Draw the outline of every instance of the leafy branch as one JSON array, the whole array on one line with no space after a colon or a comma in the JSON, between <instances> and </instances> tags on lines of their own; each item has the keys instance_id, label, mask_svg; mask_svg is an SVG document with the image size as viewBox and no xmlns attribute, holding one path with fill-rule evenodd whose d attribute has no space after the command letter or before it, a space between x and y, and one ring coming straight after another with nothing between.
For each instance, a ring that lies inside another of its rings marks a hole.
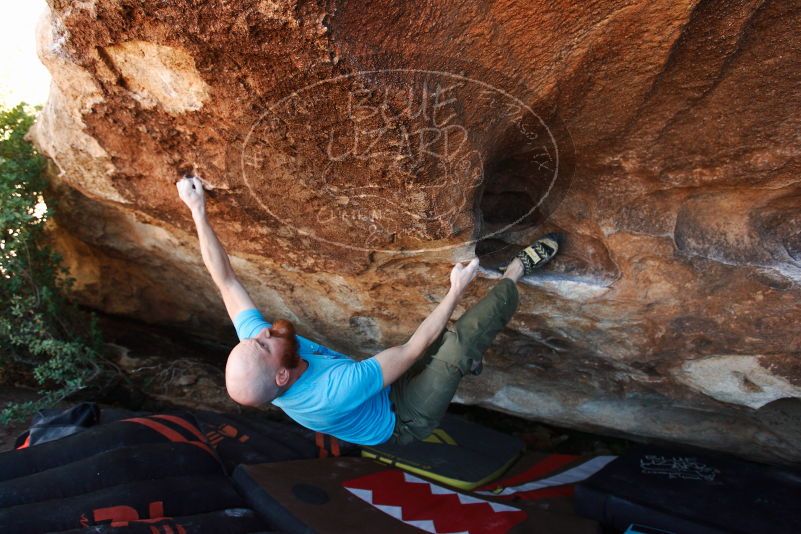
<instances>
[{"instance_id":1,"label":"leafy branch","mask_svg":"<svg viewBox=\"0 0 801 534\"><path fill-rule=\"evenodd\" d=\"M88 387L103 371L105 365L100 356L102 338L94 317L87 318L86 314L68 301L67 294L73 283L59 256L50 246L44 233L45 225L54 208L51 201L45 204L47 185L44 160L24 137L33 123L35 110L21 104L9 109L0 107L0 369L18 365L28 370L40 388L41 398L35 401L9 405L0 414L0 424L29 416L31 412L54 404Z\"/></svg>"}]
</instances>

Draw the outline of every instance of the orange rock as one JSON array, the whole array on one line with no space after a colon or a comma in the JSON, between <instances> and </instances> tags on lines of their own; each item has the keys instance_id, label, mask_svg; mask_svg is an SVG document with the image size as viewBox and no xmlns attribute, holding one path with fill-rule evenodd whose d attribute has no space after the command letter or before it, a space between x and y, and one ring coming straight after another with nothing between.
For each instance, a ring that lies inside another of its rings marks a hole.
<instances>
[{"instance_id":1,"label":"orange rock","mask_svg":"<svg viewBox=\"0 0 801 534\"><path fill-rule=\"evenodd\" d=\"M31 136L60 169L61 208L54 237L78 281L78 297L89 306L222 339L232 335L216 291L202 266L191 219L175 193L174 182L190 168L202 175L210 187L208 212L241 277L269 317L293 319L303 334L360 357L405 339L445 291L450 263L479 253L488 267L540 233L560 229L568 239L559 258L521 287L521 308L489 355L481 378L465 381L458 398L556 424L676 440L772 460L801 460L799 381L801 289L801 187L799 10L791 2L695 1L531 3L502 0L490 4L440 1L320 4L295 2L139 2L136 6L100 0L80 3L56 2L40 34L40 53L53 74L53 93ZM463 305L476 301L492 283L490 273L474 287Z\"/></svg>"}]
</instances>

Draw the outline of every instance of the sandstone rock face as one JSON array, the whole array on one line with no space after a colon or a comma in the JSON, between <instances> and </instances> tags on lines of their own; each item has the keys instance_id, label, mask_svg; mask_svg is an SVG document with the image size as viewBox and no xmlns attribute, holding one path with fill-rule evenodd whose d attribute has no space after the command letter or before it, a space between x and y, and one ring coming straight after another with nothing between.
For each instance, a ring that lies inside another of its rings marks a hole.
<instances>
[{"instance_id":1,"label":"sandstone rock face","mask_svg":"<svg viewBox=\"0 0 801 534\"><path fill-rule=\"evenodd\" d=\"M58 168L61 202L54 237L78 281L79 299L99 309L226 340L232 335L222 304L201 262L190 216L175 194L174 182L189 169L201 174L209 189L208 213L243 280L269 317L295 320L301 333L360 357L405 339L445 292L450 264L478 253L485 268L456 315L493 285L493 265L539 233L558 229L567 237L562 253L546 270L521 284L521 308L488 354L483 376L465 380L457 399L567 426L690 443L774 461L801 461L801 211L801 10L794 2L743 0L608 2L323 2L250 0L195 2L53 1L39 31L41 56L55 77L49 102L31 135Z\"/></svg>"}]
</instances>

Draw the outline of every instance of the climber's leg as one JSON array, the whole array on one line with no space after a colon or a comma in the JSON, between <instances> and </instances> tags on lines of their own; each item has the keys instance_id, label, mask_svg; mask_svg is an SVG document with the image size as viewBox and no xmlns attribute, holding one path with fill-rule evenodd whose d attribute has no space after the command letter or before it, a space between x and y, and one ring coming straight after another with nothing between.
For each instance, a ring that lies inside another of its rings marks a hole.
<instances>
[{"instance_id":1,"label":"climber's leg","mask_svg":"<svg viewBox=\"0 0 801 534\"><path fill-rule=\"evenodd\" d=\"M516 310L519 298L515 280L506 276L478 303L462 315L454 326L454 331L447 331L432 345L424 356L421 363L413 368L392 385L390 393L398 421L391 441L397 443L407 443L415 439L425 439L439 423L454 395L463 376L477 367L481 362L483 354L499 331L504 327Z\"/></svg>"}]
</instances>

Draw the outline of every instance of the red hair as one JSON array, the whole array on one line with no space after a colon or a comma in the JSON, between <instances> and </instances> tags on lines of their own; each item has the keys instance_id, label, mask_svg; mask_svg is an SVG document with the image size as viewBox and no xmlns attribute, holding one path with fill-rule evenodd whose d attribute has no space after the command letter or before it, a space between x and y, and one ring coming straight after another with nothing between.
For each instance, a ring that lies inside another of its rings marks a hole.
<instances>
[{"instance_id":1,"label":"red hair","mask_svg":"<svg viewBox=\"0 0 801 534\"><path fill-rule=\"evenodd\" d=\"M280 358L282 365L288 368L293 368L297 366L299 362L298 351L298 344L294 326L291 322L281 319L274 322L270 330L271 337L282 339L286 341L285 351Z\"/></svg>"}]
</instances>

